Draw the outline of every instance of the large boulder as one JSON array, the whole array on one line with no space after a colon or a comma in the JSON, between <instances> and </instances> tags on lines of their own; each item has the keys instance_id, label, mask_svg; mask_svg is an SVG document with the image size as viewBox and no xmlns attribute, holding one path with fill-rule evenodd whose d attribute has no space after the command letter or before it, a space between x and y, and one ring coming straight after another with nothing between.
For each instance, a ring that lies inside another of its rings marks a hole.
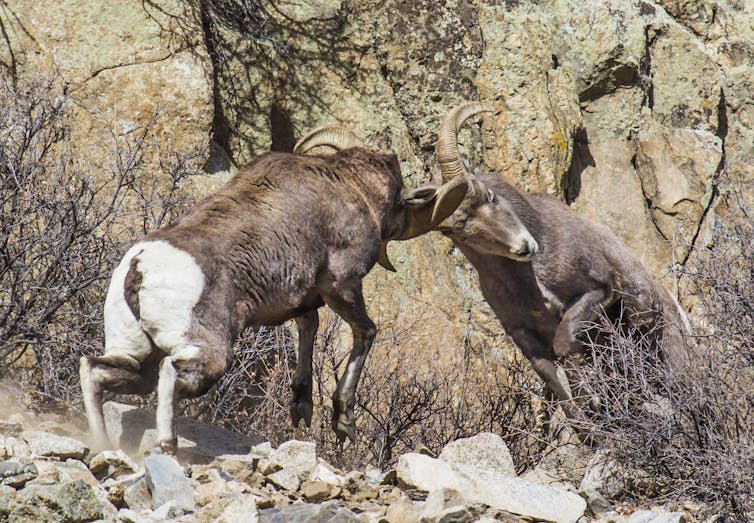
<instances>
[{"instance_id":1,"label":"large boulder","mask_svg":"<svg viewBox=\"0 0 754 523\"><path fill-rule=\"evenodd\" d=\"M446 444L439 456L439 459L449 463L456 469L467 467L483 468L501 474L515 476L516 472L514 463L508 447L499 435L492 433L486 432L467 438L462 438Z\"/></svg>"},{"instance_id":2,"label":"large boulder","mask_svg":"<svg viewBox=\"0 0 754 523\"><path fill-rule=\"evenodd\" d=\"M114 507L99 497L95 492L94 488L82 480L64 482L52 485L30 485L16 493L7 505L0 504L0 520L4 516L6 520L22 523L34 523L63 521L74 523L83 523L108 518L114 518L116 511Z\"/></svg>"},{"instance_id":3,"label":"large boulder","mask_svg":"<svg viewBox=\"0 0 754 523\"><path fill-rule=\"evenodd\" d=\"M512 476L501 474L493 470L468 466L464 467L462 471L457 471L447 462L417 453L401 455L396 466L398 484L406 488L429 492L434 491L451 490L460 494L460 499L465 505L483 504L493 508L541 520L562 523L575 523L584 513L587 504L580 496L563 490L537 484Z\"/></svg>"},{"instance_id":4,"label":"large boulder","mask_svg":"<svg viewBox=\"0 0 754 523\"><path fill-rule=\"evenodd\" d=\"M170 501L174 501L179 509L185 512L194 512L196 508L195 494L190 481L177 461L171 456L160 454L153 454L144 459L144 464L146 471L146 483L152 497L153 505L155 509Z\"/></svg>"}]
</instances>

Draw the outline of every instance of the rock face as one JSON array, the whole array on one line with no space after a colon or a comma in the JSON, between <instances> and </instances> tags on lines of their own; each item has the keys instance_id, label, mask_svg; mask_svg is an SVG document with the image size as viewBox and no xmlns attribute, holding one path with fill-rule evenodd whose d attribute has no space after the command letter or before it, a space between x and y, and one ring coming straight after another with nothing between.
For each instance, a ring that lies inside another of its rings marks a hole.
<instances>
[{"instance_id":1,"label":"rock face","mask_svg":"<svg viewBox=\"0 0 754 523\"><path fill-rule=\"evenodd\" d=\"M50 10L47 2L34 0L9 3L6 20L13 25L9 45L0 52L3 63L11 66L2 74L31 75L40 70L54 70L69 90L78 108L72 131L79 150L95 161L109 145L113 134L136 136L159 114L150 135L166 145L171 144L182 150L207 147L207 123L212 121L211 86L205 74L206 56L200 41L179 41L175 38L177 17L184 9L180 2L160 2L160 8L148 9L142 3L130 1L108 6L98 6L79 0L65 3L60 9Z\"/></svg>"},{"instance_id":2,"label":"rock face","mask_svg":"<svg viewBox=\"0 0 754 523\"><path fill-rule=\"evenodd\" d=\"M460 135L472 166L492 167L524 189L548 192L566 200L581 213L611 227L670 288L673 265L693 260L713 229L726 231L740 216L729 197L734 189L754 182L754 73L754 8L749 2L573 0L486 2L310 1L277 3L277 12L238 12L247 23L235 25L219 3L198 8L173 0L152 4L131 0L102 8L82 0L66 2L50 12L48 2L9 0L2 16L9 42L0 52L2 75L29 76L39 69L56 71L76 103L77 115L72 127L81 151L96 161L111 145L111 135L137 136L159 112L149 137L182 150L210 150L208 172L226 171L269 149L288 149L304 131L335 121L350 126L375 147L396 151L408 183L426 183L437 171L433 150L440 118L458 102L480 98L497 110L485 117L482 131L472 124ZM393 276L376 269L367 282L367 293L378 295L370 312L382 322L400 326L405 302L420 304L411 344L420 349L441 338L449 348L499 347L505 339L498 323L481 298L472 272L446 239L434 235L390 247L400 270ZM208 187L218 182L209 174ZM751 191L743 194L751 206Z\"/></svg>"}]
</instances>

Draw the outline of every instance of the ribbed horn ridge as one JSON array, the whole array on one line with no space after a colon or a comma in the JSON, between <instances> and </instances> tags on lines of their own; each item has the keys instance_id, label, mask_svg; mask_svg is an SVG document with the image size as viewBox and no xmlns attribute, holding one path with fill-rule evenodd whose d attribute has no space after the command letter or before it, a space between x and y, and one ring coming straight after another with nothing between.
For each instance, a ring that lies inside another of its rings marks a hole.
<instances>
[{"instance_id":1,"label":"ribbed horn ridge","mask_svg":"<svg viewBox=\"0 0 754 523\"><path fill-rule=\"evenodd\" d=\"M294 147L293 152L297 154L304 154L315 147L326 145L338 150L354 147L361 147L364 145L362 140L352 131L344 127L338 126L323 126L313 130L298 141Z\"/></svg>"},{"instance_id":2,"label":"ribbed horn ridge","mask_svg":"<svg viewBox=\"0 0 754 523\"><path fill-rule=\"evenodd\" d=\"M436 149L443 180L447 181L460 175L468 178L469 174L460 158L458 147L458 131L465 121L472 116L484 112L493 112L492 108L477 102L470 102L459 105L449 112L444 119L438 135L438 141Z\"/></svg>"}]
</instances>

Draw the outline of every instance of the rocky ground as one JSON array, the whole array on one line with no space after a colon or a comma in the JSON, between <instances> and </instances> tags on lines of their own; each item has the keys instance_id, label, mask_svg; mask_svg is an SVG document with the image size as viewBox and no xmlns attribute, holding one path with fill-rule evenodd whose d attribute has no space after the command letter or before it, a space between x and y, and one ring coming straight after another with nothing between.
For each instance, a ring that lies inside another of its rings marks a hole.
<instances>
[{"instance_id":1,"label":"rocky ground","mask_svg":"<svg viewBox=\"0 0 754 523\"><path fill-rule=\"evenodd\" d=\"M544 472L517 477L508 449L500 437L488 432L447 444L438 457L423 448L400 456L394 469L383 471L369 467L364 470L341 471L318 457L314 443L291 440L274 449L269 442L254 444L244 436L188 420L178 424L180 453L175 457L150 450L154 443L154 429L143 430L150 414L130 406L110 402L106 406L108 430L124 449L93 453L85 443L86 436L66 422L54 418L42 419L17 412L0 419L0 521L27 522L72 522L113 521L133 523L170 521L193 522L380 522L389 523L428 522L550 522L691 523L698 521L692 513L662 509L618 511L598 493L605 485L601 467L591 469L579 486L561 482L547 486Z\"/></svg>"}]
</instances>

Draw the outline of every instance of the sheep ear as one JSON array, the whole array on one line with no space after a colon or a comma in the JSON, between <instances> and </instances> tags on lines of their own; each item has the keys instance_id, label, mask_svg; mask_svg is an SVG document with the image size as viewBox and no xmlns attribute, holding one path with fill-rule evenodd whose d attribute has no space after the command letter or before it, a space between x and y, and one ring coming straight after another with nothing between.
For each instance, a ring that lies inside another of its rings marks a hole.
<instances>
[{"instance_id":1,"label":"sheep ear","mask_svg":"<svg viewBox=\"0 0 754 523\"><path fill-rule=\"evenodd\" d=\"M455 177L438 188L436 194L436 200L433 211L432 218L432 228L434 228L447 218L454 213L466 197L468 190L468 182L462 177Z\"/></svg>"},{"instance_id":2,"label":"sheep ear","mask_svg":"<svg viewBox=\"0 0 754 523\"><path fill-rule=\"evenodd\" d=\"M396 240L406 240L420 235L432 230L453 213L463 201L466 196L468 185L463 177L457 177L439 187L427 186L411 190L404 193L403 200L406 211L405 226L402 233Z\"/></svg>"}]
</instances>

